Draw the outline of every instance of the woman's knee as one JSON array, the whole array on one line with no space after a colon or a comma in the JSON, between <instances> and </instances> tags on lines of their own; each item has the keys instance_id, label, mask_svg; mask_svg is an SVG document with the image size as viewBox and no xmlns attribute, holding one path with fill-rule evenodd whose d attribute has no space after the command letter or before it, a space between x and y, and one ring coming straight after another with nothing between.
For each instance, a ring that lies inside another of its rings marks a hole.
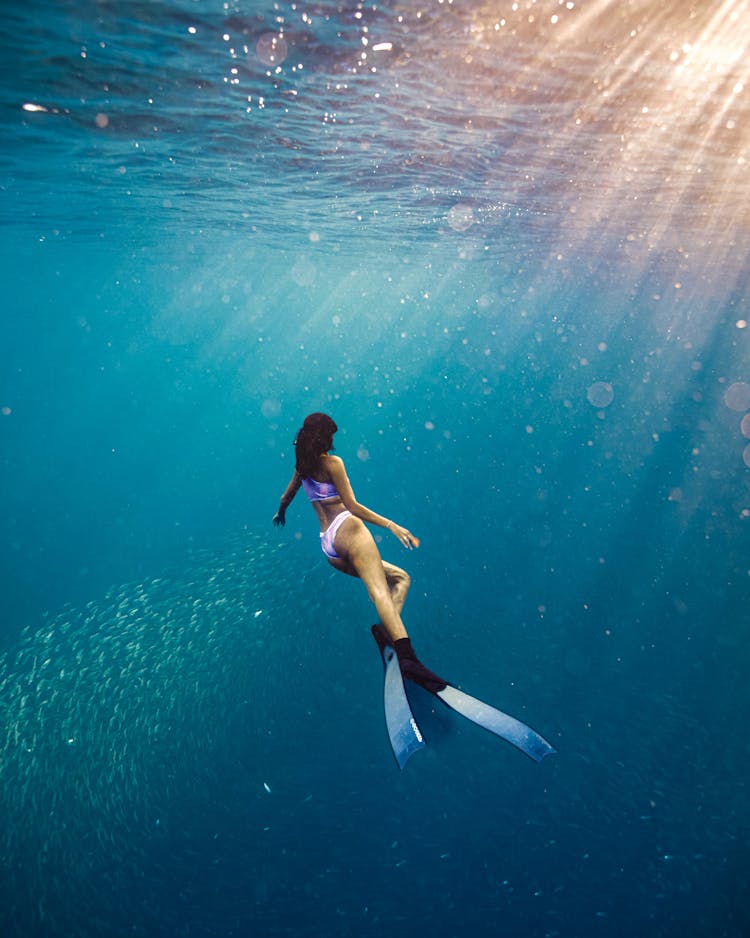
<instances>
[{"instance_id":1,"label":"woman's knee","mask_svg":"<svg viewBox=\"0 0 750 938\"><path fill-rule=\"evenodd\" d=\"M411 576L404 570L393 565L389 565L386 569L386 575L390 585L401 590L408 590L411 584Z\"/></svg>"}]
</instances>

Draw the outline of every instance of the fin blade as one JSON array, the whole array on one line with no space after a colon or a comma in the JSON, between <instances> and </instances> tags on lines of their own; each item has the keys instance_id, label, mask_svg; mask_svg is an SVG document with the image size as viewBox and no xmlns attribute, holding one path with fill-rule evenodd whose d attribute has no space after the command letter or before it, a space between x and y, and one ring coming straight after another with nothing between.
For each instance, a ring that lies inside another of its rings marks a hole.
<instances>
[{"instance_id":1,"label":"fin blade","mask_svg":"<svg viewBox=\"0 0 750 938\"><path fill-rule=\"evenodd\" d=\"M403 769L410 756L425 747L424 740L411 710L406 693L397 658L393 648L386 646L382 651L385 668L384 693L384 706L386 723L391 744L399 768Z\"/></svg>"},{"instance_id":2,"label":"fin blade","mask_svg":"<svg viewBox=\"0 0 750 938\"><path fill-rule=\"evenodd\" d=\"M546 740L527 725L505 713L459 690L451 685L448 685L436 695L448 706L469 720L511 743L537 762L556 751Z\"/></svg>"}]
</instances>

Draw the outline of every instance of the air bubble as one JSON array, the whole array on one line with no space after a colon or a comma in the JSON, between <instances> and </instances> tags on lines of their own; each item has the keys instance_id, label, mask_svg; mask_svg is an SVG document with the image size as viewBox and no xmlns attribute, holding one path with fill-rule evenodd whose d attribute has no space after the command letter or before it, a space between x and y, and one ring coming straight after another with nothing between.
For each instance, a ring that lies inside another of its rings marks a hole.
<instances>
[{"instance_id":1,"label":"air bubble","mask_svg":"<svg viewBox=\"0 0 750 938\"><path fill-rule=\"evenodd\" d=\"M738 381L731 384L727 389L724 395L724 401L727 407L735 411L741 411L750 410L750 385L742 381Z\"/></svg>"},{"instance_id":2,"label":"air bubble","mask_svg":"<svg viewBox=\"0 0 750 938\"><path fill-rule=\"evenodd\" d=\"M587 399L590 404L597 408L604 408L609 406L612 402L614 398L614 393L613 386L607 382L600 381L592 384L587 390Z\"/></svg>"},{"instance_id":3,"label":"air bubble","mask_svg":"<svg viewBox=\"0 0 750 938\"><path fill-rule=\"evenodd\" d=\"M288 54L288 46L286 40L281 36L275 33L265 33L258 40L256 44L256 54L262 63L269 66L276 66L281 64L286 58Z\"/></svg>"},{"instance_id":4,"label":"air bubble","mask_svg":"<svg viewBox=\"0 0 750 938\"><path fill-rule=\"evenodd\" d=\"M451 208L447 215L447 220L450 227L457 231L461 232L467 230L475 222L473 210L471 206L463 203L458 203Z\"/></svg>"}]
</instances>

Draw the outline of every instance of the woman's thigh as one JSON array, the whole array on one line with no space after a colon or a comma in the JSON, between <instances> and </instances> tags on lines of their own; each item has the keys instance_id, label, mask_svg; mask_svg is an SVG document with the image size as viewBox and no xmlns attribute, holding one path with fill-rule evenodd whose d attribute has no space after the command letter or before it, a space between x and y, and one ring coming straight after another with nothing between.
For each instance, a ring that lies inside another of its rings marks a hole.
<instances>
[{"instance_id":1,"label":"woman's thigh","mask_svg":"<svg viewBox=\"0 0 750 938\"><path fill-rule=\"evenodd\" d=\"M361 520L353 517L347 519L340 527L335 539L335 548L342 562L341 566L337 568L361 578L367 582L385 583L386 577L385 566L371 532Z\"/></svg>"},{"instance_id":2,"label":"woman's thigh","mask_svg":"<svg viewBox=\"0 0 750 938\"><path fill-rule=\"evenodd\" d=\"M392 590L401 588L403 590L407 589L411 581L409 574L401 568L381 558L378 550L378 558L382 566L386 581L390 589ZM337 558L327 558L330 565L340 572L356 578L360 578L360 574L347 557L341 555ZM337 544L337 550L343 550L342 546Z\"/></svg>"}]
</instances>

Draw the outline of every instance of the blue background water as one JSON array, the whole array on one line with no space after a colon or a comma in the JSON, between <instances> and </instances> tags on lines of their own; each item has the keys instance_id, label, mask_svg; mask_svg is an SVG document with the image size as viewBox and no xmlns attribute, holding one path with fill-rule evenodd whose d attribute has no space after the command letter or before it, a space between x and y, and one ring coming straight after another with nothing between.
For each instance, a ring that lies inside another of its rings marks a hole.
<instances>
[{"instance_id":1,"label":"blue background water","mask_svg":"<svg viewBox=\"0 0 750 938\"><path fill-rule=\"evenodd\" d=\"M748 4L649 5L456 3L451 4L79 3L5 5L2 45L2 265L5 296L0 375L2 556L1 915L5 934L413 934L741 936L748 933L747 651L750 395L748 365ZM293 465L291 441L305 413L326 409L341 427L336 443L360 500L417 532L423 547L407 557L386 539L382 551L414 576L405 617L420 654L438 672L539 729L560 752L540 765L415 695L414 708L430 745L399 775L388 749L381 707L381 666L367 630L373 616L363 589L324 565L310 509L295 502L282 532L269 524Z\"/></svg>"}]
</instances>

